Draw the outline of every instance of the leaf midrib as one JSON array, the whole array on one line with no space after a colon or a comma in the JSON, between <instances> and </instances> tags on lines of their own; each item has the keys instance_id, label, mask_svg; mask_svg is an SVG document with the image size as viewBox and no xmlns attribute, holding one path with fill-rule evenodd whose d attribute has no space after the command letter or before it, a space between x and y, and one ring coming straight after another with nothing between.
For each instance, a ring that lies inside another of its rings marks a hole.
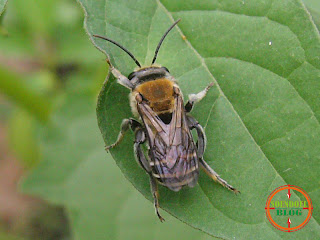
<instances>
[{"instance_id":1,"label":"leaf midrib","mask_svg":"<svg viewBox=\"0 0 320 240\"><path fill-rule=\"evenodd\" d=\"M234 108L233 106L220 87L219 84L209 70L204 60L202 57L191 44L187 39L185 41L190 48L190 49L194 51L195 55L197 56L200 61L202 65L211 77L218 89L220 94L226 99L228 104L230 105L236 116L239 120L241 124L249 135L251 139L259 150L268 161L269 165L273 168L276 173L277 176L280 177L283 182L286 182L278 172L275 168L257 143L244 123L240 117L238 113ZM160 1L161 0L156 0L157 3L159 7L163 8L165 12L168 16L173 23L174 19L171 14ZM177 25L177 29L181 36L184 36L181 29ZM212 111L210 111L206 122L207 122L211 115ZM319 225L320 225L317 220L312 217L315 222ZM208 197L206 193L204 192L202 188L201 189L204 194ZM300 200L300 198L295 194L298 199ZM208 201L212 204L210 200ZM291 86L292 86L290 82L289 82ZM215 104L213 104L212 109L214 105ZM308 104L307 105L310 107ZM314 115L313 111L312 112Z\"/></svg>"}]
</instances>

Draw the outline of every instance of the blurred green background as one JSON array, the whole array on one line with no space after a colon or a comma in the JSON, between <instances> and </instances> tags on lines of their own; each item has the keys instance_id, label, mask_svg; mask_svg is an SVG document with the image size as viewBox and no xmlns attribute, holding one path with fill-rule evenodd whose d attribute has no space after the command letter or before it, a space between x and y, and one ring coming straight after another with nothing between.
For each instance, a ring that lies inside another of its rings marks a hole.
<instances>
[{"instance_id":1,"label":"blurred green background","mask_svg":"<svg viewBox=\"0 0 320 240\"><path fill-rule=\"evenodd\" d=\"M54 111L65 101L67 91L81 92L86 91L94 100L107 72L104 55L95 49L88 39L83 27L84 16L80 6L74 0L62 0L58 1L48 0L44 1L28 0L13 0L8 2L5 10L0 18L0 150L0 239L70 239L71 231L65 211L62 207L49 204L43 200L20 193L19 188L20 178L37 165L40 160L44 157L40 152L38 133L41 127L48 127Z\"/></svg>"},{"instance_id":2,"label":"blurred green background","mask_svg":"<svg viewBox=\"0 0 320 240\"><path fill-rule=\"evenodd\" d=\"M54 112L68 101L70 114L76 114L79 109L79 98L69 98L69 94L83 94L94 101L107 73L107 66L104 55L94 48L85 32L83 25L84 16L80 6L75 0L9 0L5 11L0 17L0 240L8 239L71 239L76 235L76 231L71 229L72 224L65 209L60 206L54 206L40 199L19 192L19 180L47 156L40 149L39 135L43 128L50 128L50 122L57 117ZM188 227L172 218L169 225L164 226L162 234L160 230L154 235L176 239L175 234L186 239L198 238L205 239L212 238ZM125 205L128 213L134 215L140 212L148 215L144 220L158 221L153 214L152 205L137 193L132 197L132 203ZM308 7L314 18L315 23L319 25L320 7L319 1L305 0ZM127 185L126 189L133 192L131 185L124 178L113 162L110 162L113 173L113 179ZM142 239L136 231L135 238L123 232L119 239ZM120 219L126 227L134 226L128 219L120 214ZM115 186L109 191L117 194L117 185L111 185L107 187ZM103 140L97 133L99 144L103 147ZM152 230L158 224L153 222ZM105 223L105 227L114 227ZM166 219L171 218L165 213ZM69 144L67 139L63 144Z\"/></svg>"}]
</instances>

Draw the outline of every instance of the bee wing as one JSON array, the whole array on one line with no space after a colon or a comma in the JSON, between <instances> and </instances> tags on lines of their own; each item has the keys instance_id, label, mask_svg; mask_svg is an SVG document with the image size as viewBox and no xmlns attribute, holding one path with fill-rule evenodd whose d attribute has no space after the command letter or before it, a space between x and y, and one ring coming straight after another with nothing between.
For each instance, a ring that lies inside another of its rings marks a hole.
<instances>
[{"instance_id":1,"label":"bee wing","mask_svg":"<svg viewBox=\"0 0 320 240\"><path fill-rule=\"evenodd\" d=\"M176 95L175 100L174 107L170 124L165 124L149 106L148 104L144 102L138 103L138 109L141 117L146 127L150 148L150 155L153 174L158 180L161 183L174 191L179 191L181 187L186 185L193 187L197 182L199 172L198 165L198 161L196 149L192 136L187 124L183 102L181 95Z\"/></svg>"}]
</instances>

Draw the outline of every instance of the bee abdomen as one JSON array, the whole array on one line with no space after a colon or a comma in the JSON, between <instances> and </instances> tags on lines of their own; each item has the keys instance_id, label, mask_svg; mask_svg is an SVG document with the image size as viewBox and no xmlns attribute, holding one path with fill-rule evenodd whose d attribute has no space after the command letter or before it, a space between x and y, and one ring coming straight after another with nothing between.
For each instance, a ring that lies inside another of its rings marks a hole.
<instances>
[{"instance_id":1,"label":"bee abdomen","mask_svg":"<svg viewBox=\"0 0 320 240\"><path fill-rule=\"evenodd\" d=\"M195 175L194 173L187 176L181 181L176 178L165 175L161 175L154 173L153 175L161 185L163 185L167 187L171 190L175 191L179 191L182 187L186 186L193 187L196 185L198 178L198 169L193 170L197 172Z\"/></svg>"},{"instance_id":2,"label":"bee abdomen","mask_svg":"<svg viewBox=\"0 0 320 240\"><path fill-rule=\"evenodd\" d=\"M158 173L152 172L153 176L160 179L178 179L182 177L178 175L182 174L180 173L182 172L168 173ZM195 166L193 167L187 171L183 173L183 178L184 180L190 176L191 177L193 176L193 172L198 170L199 169ZM153 166L152 164L149 165Z\"/></svg>"},{"instance_id":3,"label":"bee abdomen","mask_svg":"<svg viewBox=\"0 0 320 240\"><path fill-rule=\"evenodd\" d=\"M190 187L194 187L197 182L198 178L198 171L199 173L197 161L193 161L196 159L196 154L190 153L189 151L188 155L183 154L183 155L174 160L174 164L172 164L172 158L170 162L167 158L160 160L156 159L155 161L151 161L150 164L152 168L153 176L157 179L159 183L165 186L174 191L179 191L182 187L187 185Z\"/></svg>"}]
</instances>

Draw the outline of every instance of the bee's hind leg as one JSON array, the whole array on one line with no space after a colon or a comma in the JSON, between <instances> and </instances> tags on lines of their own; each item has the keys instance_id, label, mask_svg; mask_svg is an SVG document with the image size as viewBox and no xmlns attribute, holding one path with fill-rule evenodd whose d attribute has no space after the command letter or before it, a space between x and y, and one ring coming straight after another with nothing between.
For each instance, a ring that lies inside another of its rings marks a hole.
<instances>
[{"instance_id":1,"label":"bee's hind leg","mask_svg":"<svg viewBox=\"0 0 320 240\"><path fill-rule=\"evenodd\" d=\"M194 104L197 102L201 101L206 95L208 91L213 85L213 83L210 83L207 87L200 92L196 94L191 94L187 97L189 98L188 101L185 106L185 111L187 112L191 112L192 109Z\"/></svg>"},{"instance_id":2,"label":"bee's hind leg","mask_svg":"<svg viewBox=\"0 0 320 240\"><path fill-rule=\"evenodd\" d=\"M158 187L157 183L155 179L150 172L150 181L151 189L154 200L154 205L155 211L157 215L161 222L163 222L166 220L160 215L159 210L159 206L158 197L159 199Z\"/></svg>"},{"instance_id":3,"label":"bee's hind leg","mask_svg":"<svg viewBox=\"0 0 320 240\"><path fill-rule=\"evenodd\" d=\"M128 129L129 129L130 126L133 131L138 127L141 127L141 124L137 121L134 119L130 118L128 119L124 119L121 124L120 131L117 138L116 142L110 145L105 147L106 151L107 151L111 148L115 147L116 146L120 143Z\"/></svg>"},{"instance_id":4,"label":"bee's hind leg","mask_svg":"<svg viewBox=\"0 0 320 240\"><path fill-rule=\"evenodd\" d=\"M197 120L190 116L187 116L187 119L190 130L191 129L195 128L197 132L198 138L197 146L199 162L201 166L209 177L223 186L237 194L237 193L241 193L239 191L229 184L216 173L208 164L204 161L203 156L205 150L206 144L206 137L204 131L202 127L197 121Z\"/></svg>"},{"instance_id":5,"label":"bee's hind leg","mask_svg":"<svg viewBox=\"0 0 320 240\"><path fill-rule=\"evenodd\" d=\"M162 223L165 219L160 215L159 210L159 204L158 200L159 196L158 190L157 183L155 179L152 174L152 170L150 164L145 155L141 147L141 146L146 140L146 138L145 133L143 129L139 127L136 131L135 134L134 152L135 152L136 159L140 166L149 174L150 180L150 185L152 194L154 201L155 212Z\"/></svg>"},{"instance_id":6,"label":"bee's hind leg","mask_svg":"<svg viewBox=\"0 0 320 240\"><path fill-rule=\"evenodd\" d=\"M239 191L229 184L216 173L203 159L204 158L199 158L199 161L201 166L204 170L208 176L210 176L213 180L217 182L228 189L232 191L236 194L240 193L240 191Z\"/></svg>"}]
</instances>

